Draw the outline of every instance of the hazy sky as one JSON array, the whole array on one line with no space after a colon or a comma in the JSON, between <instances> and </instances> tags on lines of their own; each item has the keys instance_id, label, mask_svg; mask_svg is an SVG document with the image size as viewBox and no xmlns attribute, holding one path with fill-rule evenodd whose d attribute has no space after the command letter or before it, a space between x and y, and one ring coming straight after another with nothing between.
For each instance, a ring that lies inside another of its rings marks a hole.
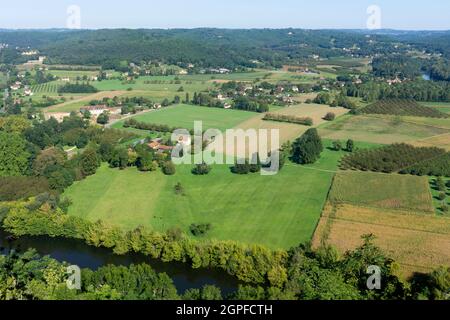
<instances>
[{"instance_id":1,"label":"hazy sky","mask_svg":"<svg viewBox=\"0 0 450 320\"><path fill-rule=\"evenodd\" d=\"M235 28L282 28L286 27L303 28L366 28L368 16L367 9L370 5L378 5L381 10L381 27L396 29L445 29L450 30L450 0L276 0L81 0L14 0L10 1L2 0L0 6L0 28L66 28L68 19L67 8L71 5L78 5L81 10L81 28L183 28L206 27Z\"/></svg>"}]
</instances>

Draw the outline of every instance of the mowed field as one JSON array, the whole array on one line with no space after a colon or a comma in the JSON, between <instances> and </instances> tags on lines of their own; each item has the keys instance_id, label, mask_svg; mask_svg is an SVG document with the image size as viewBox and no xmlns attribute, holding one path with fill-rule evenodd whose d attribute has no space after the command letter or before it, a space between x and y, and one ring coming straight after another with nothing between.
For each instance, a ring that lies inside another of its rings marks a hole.
<instances>
[{"instance_id":1,"label":"mowed field","mask_svg":"<svg viewBox=\"0 0 450 320\"><path fill-rule=\"evenodd\" d=\"M287 165L279 174L273 176L249 175L233 175L228 165L215 165L208 176L195 176L191 173L192 165L177 166L177 173L173 176L165 176L160 172L142 173L133 168L122 171L109 168L105 165L100 168L96 174L68 188L64 195L73 201L68 214L84 217L92 221L100 220L129 229L143 225L159 231L165 231L173 227L178 227L189 234L189 226L194 223L212 223L212 229L206 237L224 240L232 240L266 245L271 248L288 248L310 240L318 222L338 161L342 153L326 150L321 160L316 165L304 167L292 164ZM185 195L175 195L174 186L179 182L183 185Z\"/></svg>"},{"instance_id":2,"label":"mowed field","mask_svg":"<svg viewBox=\"0 0 450 320\"><path fill-rule=\"evenodd\" d=\"M374 143L387 144L406 142L410 143L419 140L425 139L450 133L450 127L445 127L447 119L440 119L409 117L381 116L377 115L364 115L352 116L348 115L335 120L334 122L324 124L319 128L319 132L322 137L330 139L352 139L356 141L365 141ZM444 126L440 123L444 121Z\"/></svg>"},{"instance_id":3,"label":"mowed field","mask_svg":"<svg viewBox=\"0 0 450 320\"><path fill-rule=\"evenodd\" d=\"M402 274L407 277L416 272L429 272L442 265L450 265L450 218L424 214L418 214L414 212L372 208L346 204L334 206L329 205L323 214L313 239L313 246L317 247L324 243L333 245L342 253L354 249L363 243L361 236L367 234L372 234L376 237L375 242L386 254L400 264Z\"/></svg>"},{"instance_id":4,"label":"mowed field","mask_svg":"<svg viewBox=\"0 0 450 320\"><path fill-rule=\"evenodd\" d=\"M334 179L333 185L330 191L329 199L331 203L347 203L371 207L394 209L409 210L417 212L423 212L434 213L434 208L428 178L408 175L391 174L387 174L367 172L358 172L346 171L337 173Z\"/></svg>"},{"instance_id":5,"label":"mowed field","mask_svg":"<svg viewBox=\"0 0 450 320\"><path fill-rule=\"evenodd\" d=\"M203 121L203 129L212 128L222 130L231 129L240 123L257 115L257 113L237 110L230 110L218 108L212 108L182 104L165 108L133 117L135 120L148 123L164 124L173 127L189 129L194 129L194 121ZM124 122L121 121L113 125L114 128L122 128Z\"/></svg>"}]
</instances>

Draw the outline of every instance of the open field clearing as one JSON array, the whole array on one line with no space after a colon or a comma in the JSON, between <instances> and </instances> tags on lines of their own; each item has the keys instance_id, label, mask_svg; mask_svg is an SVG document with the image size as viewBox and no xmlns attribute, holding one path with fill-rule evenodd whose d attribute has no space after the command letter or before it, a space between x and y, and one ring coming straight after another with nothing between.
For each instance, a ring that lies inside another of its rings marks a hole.
<instances>
[{"instance_id":1,"label":"open field clearing","mask_svg":"<svg viewBox=\"0 0 450 320\"><path fill-rule=\"evenodd\" d=\"M254 117L238 125L238 128L247 130L248 129L280 129L280 139L281 143L288 141L291 141L297 138L303 133L311 127L289 123L285 123L263 120L264 116L263 114ZM332 112L336 114L336 116L340 116L348 112L348 110L343 108L332 108L324 105L308 104L302 104L289 107L286 107L274 112L285 115L291 115L299 117L309 117L313 119L314 127L319 126L327 121L322 119L328 112Z\"/></svg>"},{"instance_id":2,"label":"open field clearing","mask_svg":"<svg viewBox=\"0 0 450 320\"><path fill-rule=\"evenodd\" d=\"M409 276L414 272L428 272L437 267L450 264L450 218L438 217L431 215L422 215L411 212L393 211L347 205L340 205L335 207L327 205L314 236L313 244L316 248L323 242L333 245L342 253L348 250L352 250L362 244L361 236L365 234L372 234L376 236L375 243L401 265L401 270L404 276Z\"/></svg>"},{"instance_id":3,"label":"open field clearing","mask_svg":"<svg viewBox=\"0 0 450 320\"><path fill-rule=\"evenodd\" d=\"M181 104L141 115L132 118L136 120L143 122L159 124L164 124L172 127L176 127L188 129L193 129L194 125L194 121L203 121L203 128L205 129L212 128L222 130L230 129L242 122L255 116L257 113L237 110L229 110L218 108L212 108L188 105ZM116 128L123 128L123 121L117 123L112 127Z\"/></svg>"},{"instance_id":4,"label":"open field clearing","mask_svg":"<svg viewBox=\"0 0 450 320\"><path fill-rule=\"evenodd\" d=\"M80 108L87 105L90 101L95 100L100 100L104 98L112 98L115 96L120 96L125 92L119 91L103 91L105 92L100 92L93 94L88 95L84 95L80 98L72 100L70 100L60 104L46 108L45 109L46 112L64 112L79 111Z\"/></svg>"},{"instance_id":5,"label":"open field clearing","mask_svg":"<svg viewBox=\"0 0 450 320\"><path fill-rule=\"evenodd\" d=\"M372 173L370 172L339 172L334 179L333 185L330 192L329 199L331 203L346 203L371 207L391 209L409 210L432 213L434 212L431 193L429 187L429 181L427 177L421 177L405 175Z\"/></svg>"},{"instance_id":6,"label":"open field clearing","mask_svg":"<svg viewBox=\"0 0 450 320\"><path fill-rule=\"evenodd\" d=\"M425 125L422 123L412 123L408 121L402 121L402 118L390 116L364 115L352 116L348 115L329 123L322 125L319 129L319 133L323 138L334 139L352 139L358 141L365 141L374 143L387 144L406 142L411 142L417 140L450 133L448 129ZM431 119L431 121L446 121L449 119ZM424 120L429 118L420 118Z\"/></svg>"},{"instance_id":7,"label":"open field clearing","mask_svg":"<svg viewBox=\"0 0 450 320\"><path fill-rule=\"evenodd\" d=\"M191 223L212 223L212 229L206 237L224 240L235 240L247 243L257 243L266 245L272 248L288 248L310 240L317 224L334 174L334 172L289 164L276 176L263 176L256 174L242 176L231 174L228 165L214 165L210 174L206 176L195 176L191 173L192 165L177 166L177 173L173 176L165 176L160 172L142 173L133 168L121 171L102 166L95 175L68 188L64 195L72 199L73 203L69 210L69 214L83 217L92 221L101 220L130 229L143 225L161 231L165 231L173 227L179 227L188 234ZM339 153L327 150L317 165L330 169L336 170ZM179 182L183 185L185 195L175 195L174 186Z\"/></svg>"}]
</instances>

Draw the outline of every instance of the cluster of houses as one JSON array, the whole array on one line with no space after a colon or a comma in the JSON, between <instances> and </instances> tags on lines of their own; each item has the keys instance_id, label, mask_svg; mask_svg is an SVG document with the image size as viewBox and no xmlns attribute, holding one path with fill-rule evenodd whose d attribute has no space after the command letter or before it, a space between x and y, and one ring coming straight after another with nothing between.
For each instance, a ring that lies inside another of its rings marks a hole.
<instances>
[{"instance_id":1,"label":"cluster of houses","mask_svg":"<svg viewBox=\"0 0 450 320\"><path fill-rule=\"evenodd\" d=\"M232 71L226 68L208 68L210 69L206 69L200 70L201 75L202 74L208 73L223 74L228 74Z\"/></svg>"},{"instance_id":2,"label":"cluster of houses","mask_svg":"<svg viewBox=\"0 0 450 320\"><path fill-rule=\"evenodd\" d=\"M21 89L22 87L22 82L20 81L16 81L16 82L9 86L12 91L17 91ZM25 96L32 96L33 94L32 90L30 86L25 85L24 88L24 92L23 92Z\"/></svg>"},{"instance_id":3,"label":"cluster of houses","mask_svg":"<svg viewBox=\"0 0 450 320\"><path fill-rule=\"evenodd\" d=\"M112 117L116 116L116 117L121 115L121 108L112 108L105 105L95 105L91 106L87 106L80 108L80 113L83 114L87 113L87 112L91 115L91 119L95 119L99 116L104 113L108 113Z\"/></svg>"},{"instance_id":4,"label":"cluster of houses","mask_svg":"<svg viewBox=\"0 0 450 320\"><path fill-rule=\"evenodd\" d=\"M155 139L153 139L147 142L148 147L149 147L154 151L162 153L168 151L172 151L175 147L180 145L183 146L190 146L192 142L191 137L189 136L182 137L184 136L180 137L176 143L176 146L171 146L163 144L163 139L159 138Z\"/></svg>"}]
</instances>

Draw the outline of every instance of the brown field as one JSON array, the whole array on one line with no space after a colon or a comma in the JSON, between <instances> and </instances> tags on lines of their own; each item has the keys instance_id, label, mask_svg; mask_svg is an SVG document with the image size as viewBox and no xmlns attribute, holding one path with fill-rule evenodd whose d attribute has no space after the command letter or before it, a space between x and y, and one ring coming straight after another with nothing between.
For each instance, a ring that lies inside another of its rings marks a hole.
<instances>
[{"instance_id":1,"label":"brown field","mask_svg":"<svg viewBox=\"0 0 450 320\"><path fill-rule=\"evenodd\" d=\"M339 205L334 207L329 204L324 211L313 238L313 244L316 248L322 243L332 244L342 253L354 249L362 244L361 236L365 234L372 234L376 236L375 243L391 257L400 264L403 275L408 277L414 272L428 272L442 265L450 265L450 218L440 217L432 215L416 214L406 211L393 211L349 205Z\"/></svg>"},{"instance_id":2,"label":"brown field","mask_svg":"<svg viewBox=\"0 0 450 320\"><path fill-rule=\"evenodd\" d=\"M59 112L72 111L71 104L75 107L72 109L77 109L92 100L100 100L104 98L112 98L115 96L120 96L127 92L125 91L103 91L97 93L84 96L78 99L70 100L60 104L49 107L44 110L47 112Z\"/></svg>"},{"instance_id":3,"label":"brown field","mask_svg":"<svg viewBox=\"0 0 450 320\"><path fill-rule=\"evenodd\" d=\"M439 147L447 150L450 151L450 133L446 133L446 134L436 136L428 138L415 141L411 143L412 145L420 147Z\"/></svg>"},{"instance_id":4,"label":"brown field","mask_svg":"<svg viewBox=\"0 0 450 320\"><path fill-rule=\"evenodd\" d=\"M247 129L280 129L280 139L281 143L288 141L291 141L297 138L303 133L311 127L301 125L269 121L262 120L265 115L261 114L242 123L237 128L248 130ZM349 110L342 108L332 108L327 106L314 104L302 104L283 108L273 113L277 113L287 115L292 115L300 117L309 117L313 119L314 123L314 128L326 122L323 118L328 112L333 112L338 117L346 114Z\"/></svg>"}]
</instances>

